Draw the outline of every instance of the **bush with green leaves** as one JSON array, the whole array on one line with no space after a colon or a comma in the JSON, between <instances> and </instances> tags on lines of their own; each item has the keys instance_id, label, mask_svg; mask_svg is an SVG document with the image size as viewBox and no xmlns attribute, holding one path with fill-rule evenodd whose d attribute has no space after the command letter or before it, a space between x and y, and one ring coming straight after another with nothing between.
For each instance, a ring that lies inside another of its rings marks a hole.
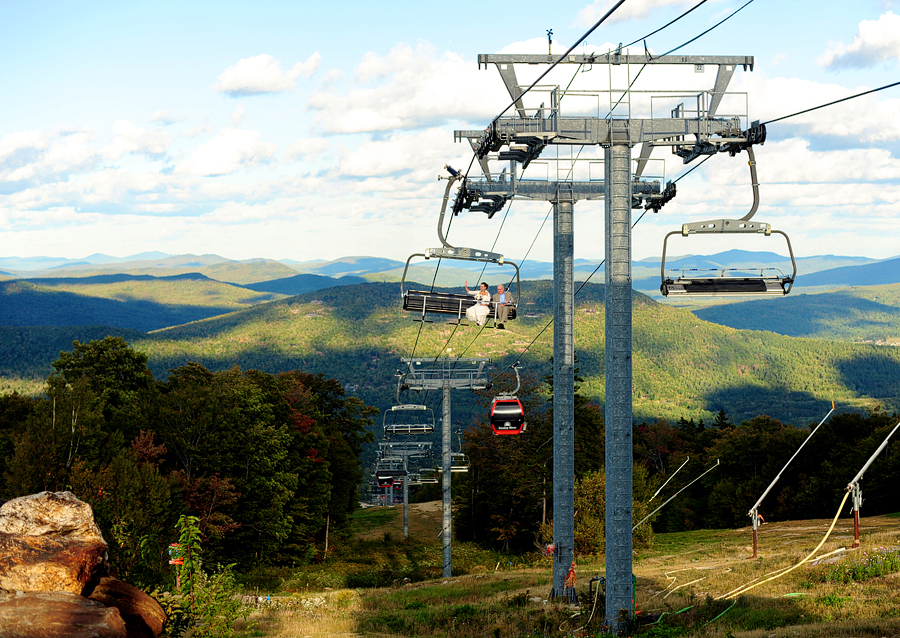
<instances>
[{"instance_id":1,"label":"bush with green leaves","mask_svg":"<svg viewBox=\"0 0 900 638\"><path fill-rule=\"evenodd\" d=\"M180 553L183 563L178 569L180 580L181 609L186 622L181 622L178 633L170 631L169 636L182 636L181 628L190 629L192 638L210 637L229 638L234 635L234 621L248 618L251 610L241 603L233 571L234 565L220 566L211 574L202 570L199 517L181 515L176 526L179 535Z\"/></svg>"}]
</instances>

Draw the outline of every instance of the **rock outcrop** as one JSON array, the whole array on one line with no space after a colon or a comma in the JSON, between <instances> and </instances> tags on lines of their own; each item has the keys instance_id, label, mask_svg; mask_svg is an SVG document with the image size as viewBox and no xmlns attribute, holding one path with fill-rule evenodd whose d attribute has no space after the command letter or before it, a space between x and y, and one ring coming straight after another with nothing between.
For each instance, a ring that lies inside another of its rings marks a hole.
<instances>
[{"instance_id":1,"label":"rock outcrop","mask_svg":"<svg viewBox=\"0 0 900 638\"><path fill-rule=\"evenodd\" d=\"M0 508L0 533L28 536L55 536L68 538L73 540L94 541L105 543L99 528L94 521L92 508L70 492L48 492L47 491L6 501Z\"/></svg>"},{"instance_id":2,"label":"rock outcrop","mask_svg":"<svg viewBox=\"0 0 900 638\"><path fill-rule=\"evenodd\" d=\"M126 626L118 610L69 592L35 592L0 595L0 634L5 638L127 638Z\"/></svg>"},{"instance_id":3,"label":"rock outcrop","mask_svg":"<svg viewBox=\"0 0 900 638\"><path fill-rule=\"evenodd\" d=\"M69 492L42 492L37 494L11 500L0 506L0 588L10 591L70 592L76 594L89 594L107 568L107 546L93 518L92 508Z\"/></svg>"},{"instance_id":4,"label":"rock outcrop","mask_svg":"<svg viewBox=\"0 0 900 638\"><path fill-rule=\"evenodd\" d=\"M114 578L103 577L89 598L107 606L117 608L125 622L127 629L128 638L154 638L161 633L166 619L165 612L156 600L136 587Z\"/></svg>"},{"instance_id":5,"label":"rock outcrop","mask_svg":"<svg viewBox=\"0 0 900 638\"><path fill-rule=\"evenodd\" d=\"M0 593L0 638L154 638L161 634L166 618L164 610L154 599L131 585L107 576L107 546L94 520L91 507L69 492L43 492L7 501L0 506L0 589L13 593Z\"/></svg>"}]
</instances>

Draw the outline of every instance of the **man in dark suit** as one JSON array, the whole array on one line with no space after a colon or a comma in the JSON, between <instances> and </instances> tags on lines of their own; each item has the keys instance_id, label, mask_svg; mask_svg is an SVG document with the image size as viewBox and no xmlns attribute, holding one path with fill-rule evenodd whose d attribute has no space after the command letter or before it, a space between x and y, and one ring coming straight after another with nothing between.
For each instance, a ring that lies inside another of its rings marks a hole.
<instances>
[{"instance_id":1,"label":"man in dark suit","mask_svg":"<svg viewBox=\"0 0 900 638\"><path fill-rule=\"evenodd\" d=\"M496 314L497 326L498 329L505 329L505 323L508 317L509 309L506 304L511 300L509 294L505 290L503 284L498 284L497 289L497 293L493 295L492 299Z\"/></svg>"}]
</instances>

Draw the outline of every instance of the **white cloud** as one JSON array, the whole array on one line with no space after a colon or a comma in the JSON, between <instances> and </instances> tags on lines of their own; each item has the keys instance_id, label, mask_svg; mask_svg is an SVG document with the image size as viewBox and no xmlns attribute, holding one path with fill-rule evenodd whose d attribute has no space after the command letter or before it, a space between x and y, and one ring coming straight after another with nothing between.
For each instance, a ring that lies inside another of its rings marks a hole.
<instances>
[{"instance_id":1,"label":"white cloud","mask_svg":"<svg viewBox=\"0 0 900 638\"><path fill-rule=\"evenodd\" d=\"M98 160L98 154L93 145L97 137L95 132L85 129L51 131L28 131L9 134L0 139L0 182L16 182L25 181L32 182L58 179L62 175L81 172L95 166Z\"/></svg>"},{"instance_id":2,"label":"white cloud","mask_svg":"<svg viewBox=\"0 0 900 638\"><path fill-rule=\"evenodd\" d=\"M229 174L242 168L255 166L270 159L277 150L277 144L262 141L258 130L223 129L216 137L198 146L188 159L181 162L176 169L177 173L209 176Z\"/></svg>"},{"instance_id":3,"label":"white cloud","mask_svg":"<svg viewBox=\"0 0 900 638\"><path fill-rule=\"evenodd\" d=\"M769 138L802 136L840 138L847 144L857 147L900 140L900 98L883 98L887 93L875 93L787 119L769 126ZM751 119L765 121L787 115L866 91L872 86L844 86L836 83L828 84L796 78L770 78L758 69L753 73L744 73L735 76L729 91L748 93Z\"/></svg>"},{"instance_id":4,"label":"white cloud","mask_svg":"<svg viewBox=\"0 0 900 638\"><path fill-rule=\"evenodd\" d=\"M301 138L286 148L283 158L289 160L308 155L316 155L323 154L331 148L331 144L326 140L322 138Z\"/></svg>"},{"instance_id":5,"label":"white cloud","mask_svg":"<svg viewBox=\"0 0 900 638\"><path fill-rule=\"evenodd\" d=\"M236 127L240 124L245 114L245 110L243 106L239 106L231 115L231 121L233 126Z\"/></svg>"},{"instance_id":6,"label":"white cloud","mask_svg":"<svg viewBox=\"0 0 900 638\"><path fill-rule=\"evenodd\" d=\"M433 46L420 42L415 49L407 44L398 44L385 57L368 52L356 69L352 89L342 95L327 86L321 87L308 101L307 107L317 112L316 119L328 133L350 133L384 131L418 128L452 120L474 119L478 121L495 116L509 99L497 74L478 70L474 61L466 61L452 53L437 54Z\"/></svg>"},{"instance_id":7,"label":"white cloud","mask_svg":"<svg viewBox=\"0 0 900 638\"><path fill-rule=\"evenodd\" d=\"M117 159L126 153L133 153L157 156L164 154L168 150L172 137L169 133L157 128L148 130L139 127L132 123L125 120L119 120L113 126L114 140L101 151L108 158Z\"/></svg>"},{"instance_id":8,"label":"white cloud","mask_svg":"<svg viewBox=\"0 0 900 638\"><path fill-rule=\"evenodd\" d=\"M639 19L647 17L651 12L656 11L665 6L686 6L695 4L696 0L629 0L617 9L603 24L608 24L633 19ZM601 18L616 4L616 0L596 0L578 12L576 24L580 26L592 26Z\"/></svg>"},{"instance_id":9,"label":"white cloud","mask_svg":"<svg viewBox=\"0 0 900 638\"><path fill-rule=\"evenodd\" d=\"M858 31L850 45L845 45L841 42L831 44L830 48L816 61L822 66L833 69L870 67L880 62L886 62L900 57L900 16L888 11L876 20L865 20L860 22Z\"/></svg>"},{"instance_id":10,"label":"white cloud","mask_svg":"<svg viewBox=\"0 0 900 638\"><path fill-rule=\"evenodd\" d=\"M443 128L432 128L425 131L414 133L397 133L383 140L369 140L351 151L344 152L339 165L341 175L359 177L384 177L398 173L408 173L416 176L417 181L434 181L444 164L455 158L462 152L470 152L468 146L454 145L452 136Z\"/></svg>"},{"instance_id":11,"label":"white cloud","mask_svg":"<svg viewBox=\"0 0 900 638\"><path fill-rule=\"evenodd\" d=\"M316 51L304 62L297 62L289 72L282 71L280 61L267 54L242 59L236 64L226 69L218 78L218 82L211 87L215 90L233 97L287 91L295 88L297 79L301 74L308 78L317 70L322 56Z\"/></svg>"},{"instance_id":12,"label":"white cloud","mask_svg":"<svg viewBox=\"0 0 900 638\"><path fill-rule=\"evenodd\" d=\"M172 115L168 110L157 110L151 114L147 121L160 123L164 125L168 125L183 121L183 118Z\"/></svg>"}]
</instances>

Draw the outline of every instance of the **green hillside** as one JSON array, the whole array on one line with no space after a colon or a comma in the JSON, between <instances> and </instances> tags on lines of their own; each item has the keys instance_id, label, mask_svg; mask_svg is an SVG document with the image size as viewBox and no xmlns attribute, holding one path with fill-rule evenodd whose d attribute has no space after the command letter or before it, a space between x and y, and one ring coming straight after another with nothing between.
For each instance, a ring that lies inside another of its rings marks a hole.
<instances>
[{"instance_id":1,"label":"green hillside","mask_svg":"<svg viewBox=\"0 0 900 638\"><path fill-rule=\"evenodd\" d=\"M51 362L58 358L61 351L71 350L74 339L84 342L103 339L107 335L119 336L130 342L135 342L146 336L139 331L114 329L107 326L63 327L10 327L0 326L0 395L15 392L31 395L38 394L43 390L44 380L51 370Z\"/></svg>"},{"instance_id":2,"label":"green hillside","mask_svg":"<svg viewBox=\"0 0 900 638\"><path fill-rule=\"evenodd\" d=\"M789 336L849 341L862 341L900 344L900 284L860 286L833 291L810 294L793 293L782 299L768 299L720 304L693 310L696 315L705 320L739 329L768 330Z\"/></svg>"},{"instance_id":3,"label":"green hillside","mask_svg":"<svg viewBox=\"0 0 900 638\"><path fill-rule=\"evenodd\" d=\"M168 370L192 360L218 371L236 365L273 372L298 368L336 378L367 402L383 408L392 402L400 357L425 356L450 355L488 357L505 364L521 354L526 371L539 376L549 373L552 350L552 327L537 337L551 317L552 284L548 281L527 282L521 320L509 323L506 331L451 326L441 317L423 327L400 309L397 284L366 284L337 287L288 298L140 336L126 337L133 346L148 353L154 374L162 378ZM686 310L664 306L636 292L634 306L634 394L636 418L703 418L708 421L722 408L737 422L764 413L798 425L822 417L830 400L861 408L881 403L900 408L900 348L791 338L769 332L741 331L703 321ZM576 298L576 345L584 393L596 400L603 401L604 333L603 286L588 284ZM49 363L67 344L44 346L37 331L27 331L28 339L18 350L3 353L3 375L7 378L37 378L49 372ZM461 406L469 405L467 397L460 395ZM536 336L535 345L522 354Z\"/></svg>"},{"instance_id":4,"label":"green hillside","mask_svg":"<svg viewBox=\"0 0 900 638\"><path fill-rule=\"evenodd\" d=\"M198 273L161 278L144 275L106 275L78 278L54 278L0 282L0 326L66 326L107 325L115 328L148 331L219 315L281 297L277 294L256 292L208 278Z\"/></svg>"},{"instance_id":5,"label":"green hillside","mask_svg":"<svg viewBox=\"0 0 900 638\"><path fill-rule=\"evenodd\" d=\"M449 347L453 356L484 356L499 362L509 362L537 336L550 318L552 287L549 282L528 282L525 314L534 316L510 323L510 331L479 330L474 326L456 328L440 321L421 327L400 310L395 285L385 284L340 287L282 300L232 314L157 332L134 345L150 354L150 363L157 374L193 358L214 370L237 364L272 371L297 368L322 372L354 387L362 399L383 407L391 401L400 357L415 356L437 356L450 337ZM739 420L765 413L796 424L820 417L831 399L863 408L881 402L900 407L900 349L789 338L772 333L740 331L702 321L685 310L667 307L636 293L634 311L634 361L635 415L641 417L701 417L709 420L722 408ZM585 394L603 401L604 335L603 286L588 284L577 298L576 345ZM553 330L546 330L522 359L526 369L537 374L549 373Z\"/></svg>"}]
</instances>

